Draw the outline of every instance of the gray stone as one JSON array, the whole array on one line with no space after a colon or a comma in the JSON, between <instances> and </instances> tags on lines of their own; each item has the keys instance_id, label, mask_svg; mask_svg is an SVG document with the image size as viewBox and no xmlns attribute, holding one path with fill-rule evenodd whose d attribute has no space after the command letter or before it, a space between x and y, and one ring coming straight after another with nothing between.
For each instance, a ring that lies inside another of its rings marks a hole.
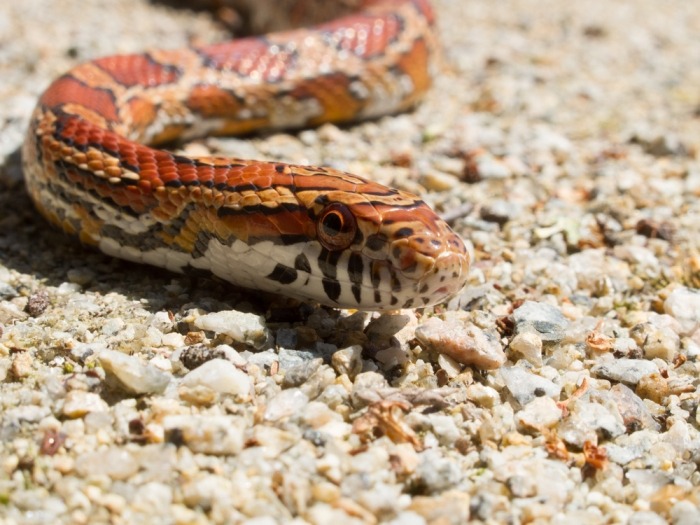
<instances>
[{"instance_id":1,"label":"gray stone","mask_svg":"<svg viewBox=\"0 0 700 525\"><path fill-rule=\"evenodd\" d=\"M556 342L562 340L564 336L564 332L570 323L563 315L559 309L554 306L544 303L540 303L532 301L527 301L514 311L513 316L516 326L516 333L521 333L529 331L534 331L541 336L542 341L549 342Z\"/></svg>"},{"instance_id":2,"label":"gray stone","mask_svg":"<svg viewBox=\"0 0 700 525\"><path fill-rule=\"evenodd\" d=\"M560 393L561 387L525 368L516 366L516 367L501 368L500 372L505 382L506 387L510 393L521 406L525 406L536 398L544 396L548 396L557 399Z\"/></svg>"},{"instance_id":3,"label":"gray stone","mask_svg":"<svg viewBox=\"0 0 700 525\"><path fill-rule=\"evenodd\" d=\"M623 359L616 359L604 362L596 365L591 368L591 372L593 376L624 383L628 385L635 385L644 377L659 372L658 368L654 362L645 360L621 358Z\"/></svg>"}]
</instances>

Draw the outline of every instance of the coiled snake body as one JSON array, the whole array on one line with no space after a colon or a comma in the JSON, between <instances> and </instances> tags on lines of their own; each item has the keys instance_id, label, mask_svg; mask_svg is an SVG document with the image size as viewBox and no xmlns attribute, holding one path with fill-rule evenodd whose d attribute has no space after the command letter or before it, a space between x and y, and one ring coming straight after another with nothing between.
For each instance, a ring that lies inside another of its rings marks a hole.
<instances>
[{"instance_id":1,"label":"coiled snake body","mask_svg":"<svg viewBox=\"0 0 700 525\"><path fill-rule=\"evenodd\" d=\"M103 58L79 65L52 83L38 101L22 151L27 188L39 211L53 224L111 255L184 273L190 268L208 271L236 285L284 294L333 306L373 310L416 307L438 303L458 291L465 282L469 259L462 240L419 198L334 169L215 157L190 158L152 147L174 140L209 134L229 134L284 127L313 126L323 122L346 122L402 110L412 107L429 85L430 63L434 51L433 18L427 0L363 0L360 11L318 26L200 47Z\"/></svg>"}]
</instances>

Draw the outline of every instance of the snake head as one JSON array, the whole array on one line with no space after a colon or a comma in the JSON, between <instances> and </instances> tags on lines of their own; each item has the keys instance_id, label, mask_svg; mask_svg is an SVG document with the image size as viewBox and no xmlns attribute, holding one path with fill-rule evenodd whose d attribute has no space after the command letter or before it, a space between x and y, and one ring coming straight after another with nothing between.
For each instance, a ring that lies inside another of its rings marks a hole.
<instances>
[{"instance_id":1,"label":"snake head","mask_svg":"<svg viewBox=\"0 0 700 525\"><path fill-rule=\"evenodd\" d=\"M336 307L366 310L383 310L424 307L444 301L462 288L467 278L469 256L461 238L422 201L412 194L386 187L349 174L328 168L312 168L282 164L250 163L230 168L228 186L219 188L181 187L163 193L168 199L158 209L172 209L176 222L167 229L178 233L173 239L184 251L179 259L170 252L170 260L159 264L177 270L175 263L208 270L235 285L268 291ZM197 194L198 207L189 205L192 194ZM182 198L181 192L192 192L189 198Z\"/></svg>"},{"instance_id":2,"label":"snake head","mask_svg":"<svg viewBox=\"0 0 700 525\"><path fill-rule=\"evenodd\" d=\"M328 193L317 199L315 218L317 242L320 246L315 264L308 264L312 269L317 267L324 295L319 302L355 308L373 310L420 307L436 304L455 294L465 283L469 265L469 255L461 238L420 199L408 193L381 187L383 191L377 191L378 185L372 184L374 191L351 193L337 191Z\"/></svg>"},{"instance_id":3,"label":"snake head","mask_svg":"<svg viewBox=\"0 0 700 525\"><path fill-rule=\"evenodd\" d=\"M224 256L209 259L223 261L213 266L212 271L230 281L240 285L279 293L336 307L369 310L383 310L429 306L443 301L461 289L466 281L470 257L461 238L422 201L414 195L367 181L359 177L327 168L310 168L286 165L279 169L274 192L259 190L257 196L268 195L272 197L267 206L241 207L252 211L248 215L239 211L223 214L238 224L230 229L239 232L236 242L223 240L232 255L223 263Z\"/></svg>"}]
</instances>

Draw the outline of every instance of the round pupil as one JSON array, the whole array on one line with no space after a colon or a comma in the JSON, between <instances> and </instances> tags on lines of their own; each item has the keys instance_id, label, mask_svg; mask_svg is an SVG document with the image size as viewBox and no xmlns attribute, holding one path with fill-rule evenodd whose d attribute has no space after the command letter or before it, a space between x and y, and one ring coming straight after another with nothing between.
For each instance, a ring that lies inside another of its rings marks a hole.
<instances>
[{"instance_id":1,"label":"round pupil","mask_svg":"<svg viewBox=\"0 0 700 525\"><path fill-rule=\"evenodd\" d=\"M330 236L334 236L340 233L343 225L343 221L339 213L333 212L326 215L323 220L323 227L326 234Z\"/></svg>"}]
</instances>

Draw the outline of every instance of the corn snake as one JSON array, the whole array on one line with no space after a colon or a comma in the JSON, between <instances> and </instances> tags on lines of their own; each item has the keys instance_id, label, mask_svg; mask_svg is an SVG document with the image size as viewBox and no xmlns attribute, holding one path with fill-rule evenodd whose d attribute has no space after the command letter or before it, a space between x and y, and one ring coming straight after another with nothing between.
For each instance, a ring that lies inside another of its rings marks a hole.
<instances>
[{"instance_id":1,"label":"corn snake","mask_svg":"<svg viewBox=\"0 0 700 525\"><path fill-rule=\"evenodd\" d=\"M48 86L37 104L22 151L27 189L39 212L54 225L110 255L176 271L205 270L233 284L340 307L374 310L419 307L439 303L459 290L466 280L469 258L462 240L425 204L415 196L330 168L216 157L190 158L154 147L207 134L242 134L258 130L315 126L324 122L350 122L409 109L429 87L435 45L433 13L427 0L362 0L358 11L317 26L234 40L220 44L100 58L77 66Z\"/></svg>"}]
</instances>

